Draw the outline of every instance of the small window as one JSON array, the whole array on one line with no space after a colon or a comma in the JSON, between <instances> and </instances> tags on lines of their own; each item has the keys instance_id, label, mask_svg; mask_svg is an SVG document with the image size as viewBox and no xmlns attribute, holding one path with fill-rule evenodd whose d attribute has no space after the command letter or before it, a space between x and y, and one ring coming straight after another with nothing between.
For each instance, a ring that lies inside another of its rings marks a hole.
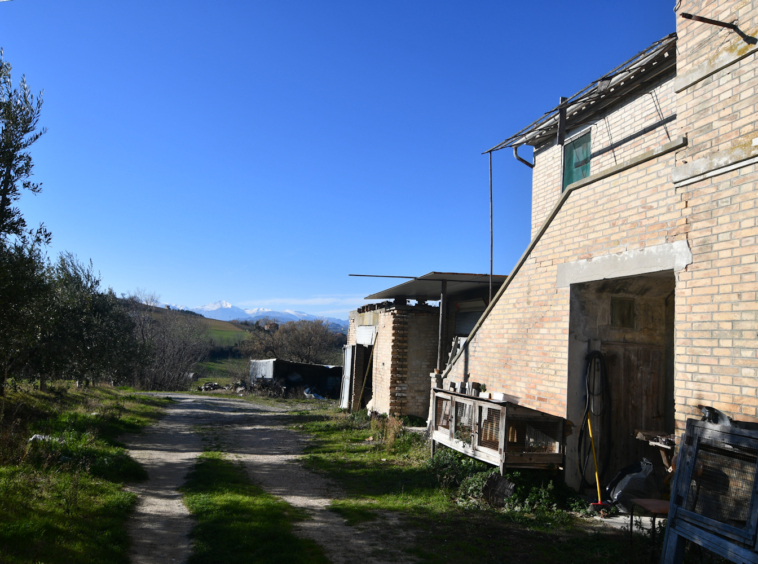
<instances>
[{"instance_id":1,"label":"small window","mask_svg":"<svg viewBox=\"0 0 758 564\"><path fill-rule=\"evenodd\" d=\"M590 175L590 163L591 137L590 132L569 143L567 143L564 147L563 191L569 185Z\"/></svg>"},{"instance_id":2,"label":"small window","mask_svg":"<svg viewBox=\"0 0 758 564\"><path fill-rule=\"evenodd\" d=\"M635 329L635 316L634 299L624 298L611 298L611 326L614 327Z\"/></svg>"}]
</instances>

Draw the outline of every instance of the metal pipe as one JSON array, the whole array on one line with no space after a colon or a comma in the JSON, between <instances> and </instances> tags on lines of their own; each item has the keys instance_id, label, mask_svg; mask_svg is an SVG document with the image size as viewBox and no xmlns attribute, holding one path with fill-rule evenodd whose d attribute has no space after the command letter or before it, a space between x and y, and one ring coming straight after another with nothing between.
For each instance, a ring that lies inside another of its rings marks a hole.
<instances>
[{"instance_id":1,"label":"metal pipe","mask_svg":"<svg viewBox=\"0 0 758 564\"><path fill-rule=\"evenodd\" d=\"M513 146L514 158L515 156L516 160L522 163L531 168L534 168L535 164L531 163L519 156L518 151L518 147L520 146ZM490 154L491 156L491 151Z\"/></svg>"},{"instance_id":2,"label":"metal pipe","mask_svg":"<svg viewBox=\"0 0 758 564\"><path fill-rule=\"evenodd\" d=\"M494 243L493 232L493 186L492 163L492 151L489 154L489 189L490 211L490 264L489 287L489 300L491 303L492 297L493 262L493 247Z\"/></svg>"},{"instance_id":3,"label":"metal pipe","mask_svg":"<svg viewBox=\"0 0 758 564\"><path fill-rule=\"evenodd\" d=\"M732 23L727 23L700 16L695 15L688 13L683 13L679 15L686 19L717 26L737 31L737 26Z\"/></svg>"},{"instance_id":4,"label":"metal pipe","mask_svg":"<svg viewBox=\"0 0 758 564\"><path fill-rule=\"evenodd\" d=\"M566 105L567 99L566 97L559 97L558 116L557 145L564 145L565 139L566 120L567 116L566 111L567 103Z\"/></svg>"},{"instance_id":5,"label":"metal pipe","mask_svg":"<svg viewBox=\"0 0 758 564\"><path fill-rule=\"evenodd\" d=\"M437 368L441 372L442 368L443 342L446 307L446 301L447 281L441 281L440 308L439 324L438 343Z\"/></svg>"}]
</instances>

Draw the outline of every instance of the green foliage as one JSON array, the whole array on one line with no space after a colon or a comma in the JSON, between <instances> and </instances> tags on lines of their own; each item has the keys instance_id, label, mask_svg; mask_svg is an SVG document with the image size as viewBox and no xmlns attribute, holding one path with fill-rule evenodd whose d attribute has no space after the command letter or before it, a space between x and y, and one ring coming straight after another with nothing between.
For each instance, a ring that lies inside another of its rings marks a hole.
<instances>
[{"instance_id":1,"label":"green foliage","mask_svg":"<svg viewBox=\"0 0 758 564\"><path fill-rule=\"evenodd\" d=\"M83 391L70 390L62 383L45 392L28 390L28 384L0 399L0 561L12 563L30 562L63 563L128 562L129 539L126 533L126 521L137 497L122 490L122 481L145 478L144 471L115 440L125 432L135 432L156 419L167 400L123 394L116 391L93 388ZM52 439L29 442L31 434L48 434Z\"/></svg>"},{"instance_id":2,"label":"green foliage","mask_svg":"<svg viewBox=\"0 0 758 564\"><path fill-rule=\"evenodd\" d=\"M198 522L191 534L193 541L193 553L189 560L190 564L251 562L282 563L328 563L320 546L312 540L303 539L293 534L292 523L305 517L303 513L294 509L285 502L265 492L251 483L243 467L238 463L229 460L220 452L206 452L199 459L182 489L185 503Z\"/></svg>"},{"instance_id":3,"label":"green foliage","mask_svg":"<svg viewBox=\"0 0 758 564\"><path fill-rule=\"evenodd\" d=\"M41 190L41 186L28 180L32 176L33 162L28 150L45 132L44 128L37 132L42 103L41 95L35 99L23 76L17 89L12 85L11 66L4 58L0 49L0 126L0 205L0 243L5 243L9 237L15 237L34 244L49 242L49 235L42 226L34 233L26 231L26 223L19 209L12 205L21 198L21 189L38 194Z\"/></svg>"},{"instance_id":4,"label":"green foliage","mask_svg":"<svg viewBox=\"0 0 758 564\"><path fill-rule=\"evenodd\" d=\"M44 562L49 563L75 562L79 563L128 562L128 538L124 522L136 501L136 496L122 490L119 484L96 478L83 471L32 469L28 467L0 467L0 561L10 563Z\"/></svg>"},{"instance_id":5,"label":"green foliage","mask_svg":"<svg viewBox=\"0 0 758 564\"><path fill-rule=\"evenodd\" d=\"M462 484L464 480L477 474L491 469L491 466L467 456L452 449L442 447L427 461L427 467L431 473L435 476L440 486L444 489L456 488Z\"/></svg>"},{"instance_id":6,"label":"green foliage","mask_svg":"<svg viewBox=\"0 0 758 564\"><path fill-rule=\"evenodd\" d=\"M489 469L470 475L463 479L458 489L458 496L465 499L472 498L476 500L483 500L483 489L489 477L494 473L499 472L498 470Z\"/></svg>"}]
</instances>

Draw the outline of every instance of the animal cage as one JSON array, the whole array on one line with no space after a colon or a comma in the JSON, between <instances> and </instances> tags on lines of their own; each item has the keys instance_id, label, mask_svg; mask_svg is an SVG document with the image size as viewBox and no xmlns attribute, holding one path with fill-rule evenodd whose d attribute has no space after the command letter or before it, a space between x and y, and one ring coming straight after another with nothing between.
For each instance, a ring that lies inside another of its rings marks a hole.
<instances>
[{"instance_id":1,"label":"animal cage","mask_svg":"<svg viewBox=\"0 0 758 564\"><path fill-rule=\"evenodd\" d=\"M680 446L679 462L672 491L667 534L661 562L681 562L684 540L692 541L735 562L758 562L758 508L756 504L758 461L758 431L711 424L703 421L688 420L686 431Z\"/></svg>"},{"instance_id":2,"label":"animal cage","mask_svg":"<svg viewBox=\"0 0 758 564\"><path fill-rule=\"evenodd\" d=\"M563 465L564 445L563 437L564 419L506 401L500 401L475 397L435 388L432 415L433 429L432 438L433 444L442 444L485 462L498 466L502 471L504 467L537 468L548 468Z\"/></svg>"}]
</instances>

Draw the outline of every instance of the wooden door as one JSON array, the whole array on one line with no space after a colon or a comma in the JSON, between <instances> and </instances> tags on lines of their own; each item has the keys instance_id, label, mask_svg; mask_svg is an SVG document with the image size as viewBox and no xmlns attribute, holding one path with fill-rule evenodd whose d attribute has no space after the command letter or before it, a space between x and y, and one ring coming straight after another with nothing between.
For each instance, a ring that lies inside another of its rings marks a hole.
<instances>
[{"instance_id":1,"label":"wooden door","mask_svg":"<svg viewBox=\"0 0 758 564\"><path fill-rule=\"evenodd\" d=\"M602 344L601 349L605 358L610 396L611 444L611 451L606 481L612 479L619 470L646 457L656 464L660 458L647 443L635 438L635 430L644 430L665 432L665 397L666 393L664 348L660 346L610 342ZM598 459L603 460L606 455L598 453ZM603 444L601 437L598 443Z\"/></svg>"}]
</instances>

